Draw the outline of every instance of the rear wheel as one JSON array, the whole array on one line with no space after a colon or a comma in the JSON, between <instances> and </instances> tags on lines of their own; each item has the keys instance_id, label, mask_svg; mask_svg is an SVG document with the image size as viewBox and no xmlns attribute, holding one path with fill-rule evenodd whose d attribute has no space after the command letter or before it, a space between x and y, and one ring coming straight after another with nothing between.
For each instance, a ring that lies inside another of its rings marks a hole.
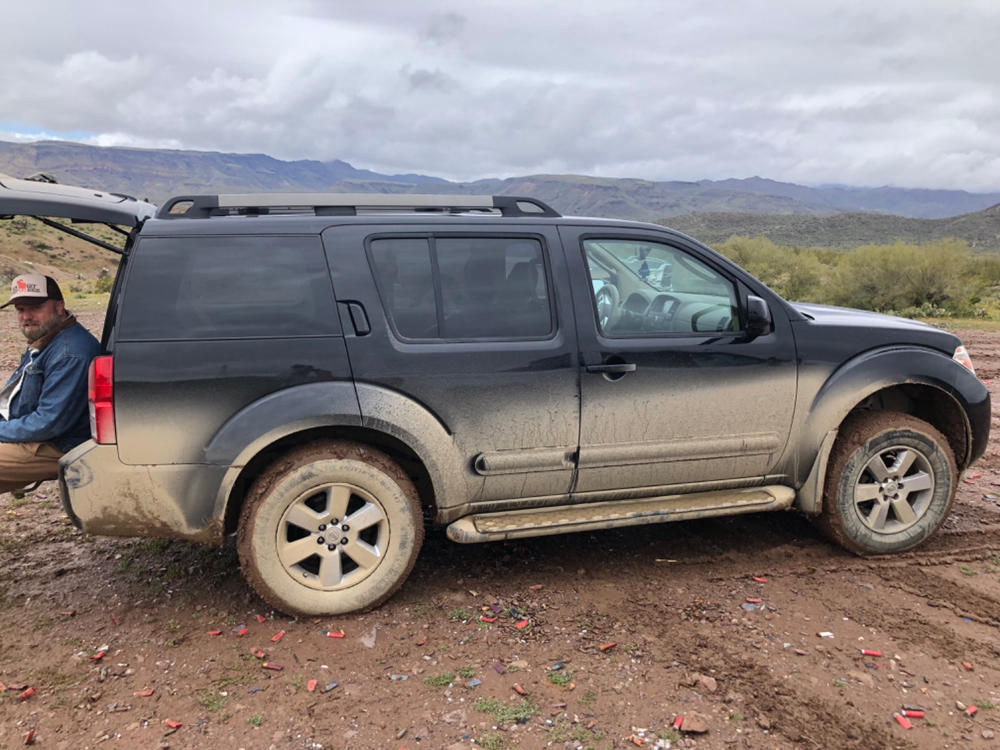
<instances>
[{"instance_id":1,"label":"rear wheel","mask_svg":"<svg viewBox=\"0 0 1000 750\"><path fill-rule=\"evenodd\" d=\"M934 533L947 516L955 493L958 474L952 449L943 435L928 423L906 414L894 412L870 412L853 416L844 422L829 462L820 526L831 539L857 554L878 554L902 551L917 546Z\"/></svg>"},{"instance_id":2,"label":"rear wheel","mask_svg":"<svg viewBox=\"0 0 1000 750\"><path fill-rule=\"evenodd\" d=\"M317 615L341 614L376 607L400 587L415 563L423 538L423 524L416 490L398 465L382 452L352 442L324 441L297 448L274 463L254 482L241 512L237 544L243 575L260 596L275 608L290 614Z\"/></svg>"}]
</instances>

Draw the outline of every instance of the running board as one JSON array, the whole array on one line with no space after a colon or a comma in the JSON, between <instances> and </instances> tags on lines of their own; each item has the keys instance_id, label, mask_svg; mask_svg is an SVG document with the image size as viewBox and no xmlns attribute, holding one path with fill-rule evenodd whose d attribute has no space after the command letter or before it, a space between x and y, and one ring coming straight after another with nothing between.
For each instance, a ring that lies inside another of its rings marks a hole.
<instances>
[{"instance_id":1,"label":"running board","mask_svg":"<svg viewBox=\"0 0 1000 750\"><path fill-rule=\"evenodd\" d=\"M575 532L776 510L789 509L795 498L795 490L785 486L767 486L750 488L665 496L635 500L595 502L470 515L456 520L447 527L447 536L454 542L471 543Z\"/></svg>"}]
</instances>

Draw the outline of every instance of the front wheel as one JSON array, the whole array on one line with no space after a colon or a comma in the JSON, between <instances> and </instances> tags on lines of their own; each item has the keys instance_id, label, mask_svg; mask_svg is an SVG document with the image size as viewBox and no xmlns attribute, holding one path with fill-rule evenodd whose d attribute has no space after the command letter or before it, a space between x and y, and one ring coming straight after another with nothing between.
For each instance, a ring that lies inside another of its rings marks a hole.
<instances>
[{"instance_id":1,"label":"front wheel","mask_svg":"<svg viewBox=\"0 0 1000 750\"><path fill-rule=\"evenodd\" d=\"M893 412L869 412L850 417L842 426L829 463L820 526L831 539L857 554L879 554L903 551L919 545L936 531L947 516L956 490L958 473L952 449L942 434L928 423L906 414Z\"/></svg>"},{"instance_id":2,"label":"front wheel","mask_svg":"<svg viewBox=\"0 0 1000 750\"><path fill-rule=\"evenodd\" d=\"M266 602L285 613L304 615L333 615L373 608L391 596L405 580L415 563L423 538L422 517L415 487L396 463L380 451L345 441L321 441L298 448L282 457L262 473L253 484L241 512L237 541L238 553L245 578Z\"/></svg>"}]
</instances>

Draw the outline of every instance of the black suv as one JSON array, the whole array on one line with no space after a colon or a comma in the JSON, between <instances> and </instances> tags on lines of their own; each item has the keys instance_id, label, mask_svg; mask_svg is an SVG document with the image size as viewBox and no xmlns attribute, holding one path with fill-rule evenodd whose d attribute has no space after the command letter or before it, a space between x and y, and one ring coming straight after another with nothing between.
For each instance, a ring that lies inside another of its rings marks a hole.
<instances>
[{"instance_id":1,"label":"black suv","mask_svg":"<svg viewBox=\"0 0 1000 750\"><path fill-rule=\"evenodd\" d=\"M920 323L871 313L787 302L728 260L684 235L653 224L562 216L531 198L354 194L255 194L175 197L158 210L130 198L0 178L0 215L27 214L130 226L91 380L93 438L62 458L60 479L66 511L81 529L98 534L175 537L219 544L234 531L245 576L266 602L287 613L336 614L376 606L400 587L417 559L426 521L444 525L455 542L474 542L792 508L814 518L831 538L860 554L912 549L935 531L949 512L960 472L985 451L990 423L990 398L956 336Z\"/></svg>"}]
</instances>

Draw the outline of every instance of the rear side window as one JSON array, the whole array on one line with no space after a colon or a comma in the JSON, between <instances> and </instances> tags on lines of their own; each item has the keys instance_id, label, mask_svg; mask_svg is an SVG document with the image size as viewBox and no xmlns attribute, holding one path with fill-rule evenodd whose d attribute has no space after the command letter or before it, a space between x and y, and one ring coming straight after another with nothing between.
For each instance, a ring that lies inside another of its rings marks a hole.
<instances>
[{"instance_id":1,"label":"rear side window","mask_svg":"<svg viewBox=\"0 0 1000 750\"><path fill-rule=\"evenodd\" d=\"M145 238L136 246L130 265L121 312L119 338L136 340L289 337L340 333L331 284L319 237L229 236L219 237Z\"/></svg>"},{"instance_id":2,"label":"rear side window","mask_svg":"<svg viewBox=\"0 0 1000 750\"><path fill-rule=\"evenodd\" d=\"M406 340L546 338L553 330L547 270L541 243L533 238L459 237L374 238L369 244L370 255L385 310L395 332Z\"/></svg>"}]
</instances>

